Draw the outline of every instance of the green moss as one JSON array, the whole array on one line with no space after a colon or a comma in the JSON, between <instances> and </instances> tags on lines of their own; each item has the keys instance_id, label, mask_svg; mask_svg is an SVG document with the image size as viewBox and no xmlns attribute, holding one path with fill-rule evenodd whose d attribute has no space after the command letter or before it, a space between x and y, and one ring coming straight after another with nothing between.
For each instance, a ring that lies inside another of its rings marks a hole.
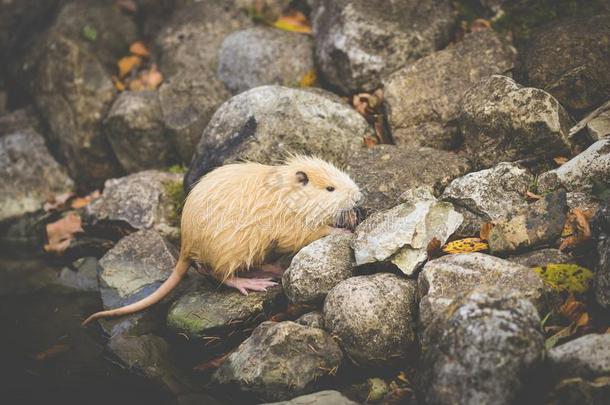
<instances>
[{"instance_id":1,"label":"green moss","mask_svg":"<svg viewBox=\"0 0 610 405\"><path fill-rule=\"evenodd\" d=\"M183 183L180 181L167 181L163 183L164 190L168 201L168 218L172 225L179 226L179 221L183 207L185 198L186 197L183 188Z\"/></svg>"},{"instance_id":2,"label":"green moss","mask_svg":"<svg viewBox=\"0 0 610 405\"><path fill-rule=\"evenodd\" d=\"M176 165L173 165L167 169L170 173L175 174L185 174L187 169L184 165L178 164L174 164Z\"/></svg>"}]
</instances>

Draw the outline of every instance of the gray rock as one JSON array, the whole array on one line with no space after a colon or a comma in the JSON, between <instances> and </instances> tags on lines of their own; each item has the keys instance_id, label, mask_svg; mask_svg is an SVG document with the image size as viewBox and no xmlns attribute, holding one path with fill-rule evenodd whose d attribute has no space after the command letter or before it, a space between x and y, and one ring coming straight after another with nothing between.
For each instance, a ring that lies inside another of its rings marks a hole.
<instances>
[{"instance_id":1,"label":"gray rock","mask_svg":"<svg viewBox=\"0 0 610 405\"><path fill-rule=\"evenodd\" d=\"M64 170L49 153L41 136L33 132L18 132L0 137L0 184L0 221L21 215L41 209L43 204L49 197L71 192L75 186Z\"/></svg>"},{"instance_id":2,"label":"gray rock","mask_svg":"<svg viewBox=\"0 0 610 405\"><path fill-rule=\"evenodd\" d=\"M548 248L546 249L537 250L530 252L524 253L520 255L508 257L507 260L528 267L540 267L545 266L548 264L576 264L575 260L569 255L559 250L559 249Z\"/></svg>"},{"instance_id":3,"label":"gray rock","mask_svg":"<svg viewBox=\"0 0 610 405\"><path fill-rule=\"evenodd\" d=\"M610 60L608 56L610 52L610 23L609 25L610 13L593 16L566 18L554 22L534 32L523 52L519 56L520 74L528 85L543 89L551 94L564 106L574 112L585 112L604 102L610 92Z\"/></svg>"},{"instance_id":4,"label":"gray rock","mask_svg":"<svg viewBox=\"0 0 610 405\"><path fill-rule=\"evenodd\" d=\"M595 182L606 183L610 183L610 139L604 139L594 143L584 151L556 169L546 172L539 176L538 181L538 187L541 192L547 192L562 187L569 191L583 191L590 194L594 188Z\"/></svg>"},{"instance_id":5,"label":"gray rock","mask_svg":"<svg viewBox=\"0 0 610 405\"><path fill-rule=\"evenodd\" d=\"M167 325L174 332L184 334L191 339L223 335L227 335L233 330L260 323L266 316L271 314L281 293L281 287L271 288L266 292L252 292L245 296L234 289L223 288L211 283L207 283L188 293L177 300L171 307L167 317Z\"/></svg>"},{"instance_id":6,"label":"gray rock","mask_svg":"<svg viewBox=\"0 0 610 405\"><path fill-rule=\"evenodd\" d=\"M167 135L176 149L184 165L190 163L197 145L206 126L219 106L230 97L230 93L219 80L211 79L197 71L187 70L164 81L158 91L165 126L167 131Z\"/></svg>"},{"instance_id":7,"label":"gray rock","mask_svg":"<svg viewBox=\"0 0 610 405\"><path fill-rule=\"evenodd\" d=\"M213 382L224 385L234 385L242 391L247 392L268 401L284 400L313 391L319 386L323 378L335 372L341 363L343 355L338 345L327 333L320 329L300 325L287 321L278 323L265 322L257 327L249 338L245 341L230 355L213 376Z\"/></svg>"},{"instance_id":8,"label":"gray rock","mask_svg":"<svg viewBox=\"0 0 610 405\"><path fill-rule=\"evenodd\" d=\"M415 342L416 290L415 282L389 273L381 273L372 275L353 277L340 283L328 293L323 309L325 329L333 335L338 337L345 352L354 362L362 366L382 365L408 358Z\"/></svg>"},{"instance_id":9,"label":"gray rock","mask_svg":"<svg viewBox=\"0 0 610 405\"><path fill-rule=\"evenodd\" d=\"M597 262L595 268L594 289L595 299L599 305L606 309L610 309L610 202L607 202L596 214L591 223L592 229L596 243L597 253Z\"/></svg>"},{"instance_id":10,"label":"gray rock","mask_svg":"<svg viewBox=\"0 0 610 405\"><path fill-rule=\"evenodd\" d=\"M156 37L155 44L162 56L159 68L167 78L193 71L205 76L209 80L217 80L216 75L218 64L218 52L225 37L231 33L250 26L251 22L245 14L234 8L233 4L226 4L212 0L202 0L204 1L191 2L177 11L165 25L163 29Z\"/></svg>"},{"instance_id":11,"label":"gray rock","mask_svg":"<svg viewBox=\"0 0 610 405\"><path fill-rule=\"evenodd\" d=\"M530 268L488 255L479 253L449 255L430 261L424 267L418 278L420 321L424 331L437 322L450 307L456 298L467 293L478 286L495 286L518 291L522 297L529 299L538 309L543 309L545 305L543 293L548 290L539 276Z\"/></svg>"},{"instance_id":12,"label":"gray rock","mask_svg":"<svg viewBox=\"0 0 610 405\"><path fill-rule=\"evenodd\" d=\"M319 67L327 80L345 93L361 90L372 90L379 86L383 76L421 57L445 46L454 23L454 17L449 1L407 1L387 3L382 1L350 0L333 1L323 0L318 2L312 13L312 22L316 45L316 56Z\"/></svg>"},{"instance_id":13,"label":"gray rock","mask_svg":"<svg viewBox=\"0 0 610 405\"><path fill-rule=\"evenodd\" d=\"M324 329L324 318L322 312L318 311L314 311L305 314L296 319L295 322L302 325Z\"/></svg>"},{"instance_id":14,"label":"gray rock","mask_svg":"<svg viewBox=\"0 0 610 405\"><path fill-rule=\"evenodd\" d=\"M323 302L326 295L335 285L353 275L354 260L350 244L354 235L338 234L328 236L313 242L299 251L294 257L290 265L283 275L282 284L285 293L291 303L298 304L314 304Z\"/></svg>"},{"instance_id":15,"label":"gray rock","mask_svg":"<svg viewBox=\"0 0 610 405\"><path fill-rule=\"evenodd\" d=\"M179 236L179 220L177 211L184 198L181 191L181 175L151 170L137 173L121 178L106 181L102 195L84 208L83 214L84 222L89 226L93 226L115 234L124 234L143 229L153 229L172 240L177 240Z\"/></svg>"},{"instance_id":16,"label":"gray rock","mask_svg":"<svg viewBox=\"0 0 610 405\"><path fill-rule=\"evenodd\" d=\"M555 347L548 352L548 357L554 376L559 379L578 377L589 379L594 379L601 376L610 376L610 334L589 334Z\"/></svg>"},{"instance_id":17,"label":"gray rock","mask_svg":"<svg viewBox=\"0 0 610 405\"><path fill-rule=\"evenodd\" d=\"M149 334L138 336L115 335L111 337L108 344L108 349L118 360L118 361L126 370L139 376L143 376L160 387L170 392L175 395L191 391L194 389L192 382L175 365L171 357L169 344L162 338L158 336Z\"/></svg>"},{"instance_id":18,"label":"gray rock","mask_svg":"<svg viewBox=\"0 0 610 405\"><path fill-rule=\"evenodd\" d=\"M518 165L510 163L500 163L493 168L471 173L456 179L446 188L440 198L472 212L481 218L481 222L492 221L507 217L527 207L527 202L525 198L525 194L534 180L534 176Z\"/></svg>"},{"instance_id":19,"label":"gray rock","mask_svg":"<svg viewBox=\"0 0 610 405\"><path fill-rule=\"evenodd\" d=\"M29 106L24 108L16 110L0 115L0 136L12 134L18 132L31 132L42 133L44 129L36 114L35 110L33 106Z\"/></svg>"},{"instance_id":20,"label":"gray rock","mask_svg":"<svg viewBox=\"0 0 610 405\"><path fill-rule=\"evenodd\" d=\"M320 90L314 91L275 86L262 86L236 95L222 105L215 113L202 135L185 179L185 189L189 189L192 184L211 169L222 164L239 158L265 163L270 163L286 156L287 152L310 154L341 164L346 161L346 157L362 147L362 137L371 134L371 129L363 117L333 94Z\"/></svg>"},{"instance_id":21,"label":"gray rock","mask_svg":"<svg viewBox=\"0 0 610 405\"><path fill-rule=\"evenodd\" d=\"M65 267L61 270L55 283L56 284L71 289L81 291L98 291L98 280L97 276L98 264L98 260L94 257L79 258L71 267Z\"/></svg>"},{"instance_id":22,"label":"gray rock","mask_svg":"<svg viewBox=\"0 0 610 405\"><path fill-rule=\"evenodd\" d=\"M591 138L595 141L605 138L610 137L610 110L602 113L598 116L590 121L587 125L587 130Z\"/></svg>"},{"instance_id":23,"label":"gray rock","mask_svg":"<svg viewBox=\"0 0 610 405\"><path fill-rule=\"evenodd\" d=\"M114 163L112 151L102 133L100 124L115 95L115 89L110 77L95 56L78 43L60 35L50 35L49 45L40 65L35 85L35 103L50 128L49 141L58 146L59 152L65 161L72 176L81 184L86 184L88 188L97 187L105 179L118 173L118 168Z\"/></svg>"},{"instance_id":24,"label":"gray rock","mask_svg":"<svg viewBox=\"0 0 610 405\"><path fill-rule=\"evenodd\" d=\"M303 77L314 69L313 54L313 41L309 36L267 27L255 27L227 35L219 51L218 76L228 89L234 93L239 93L258 86L275 84L293 87L298 87L299 83Z\"/></svg>"},{"instance_id":25,"label":"gray rock","mask_svg":"<svg viewBox=\"0 0 610 405\"><path fill-rule=\"evenodd\" d=\"M489 235L489 248L491 253L500 253L513 252L539 245L552 243L559 239L564 226L568 209L565 191L559 190L545 196L529 206L519 214L504 220L496 221Z\"/></svg>"},{"instance_id":26,"label":"gray rock","mask_svg":"<svg viewBox=\"0 0 610 405\"><path fill-rule=\"evenodd\" d=\"M378 212L370 216L357 227L356 236L352 243L357 266L377 262L392 261L404 274L411 275L427 260L427 247L430 241L435 238L443 245L461 223L463 218L460 214L453 210L453 206L449 203L432 200L423 200L418 202L401 204L387 211Z\"/></svg>"},{"instance_id":27,"label":"gray rock","mask_svg":"<svg viewBox=\"0 0 610 405\"><path fill-rule=\"evenodd\" d=\"M300 396L287 401L268 403L262 405L357 405L358 403L351 400L341 394L340 392L332 390L325 390L327 391L322 391L311 394Z\"/></svg>"},{"instance_id":28,"label":"gray rock","mask_svg":"<svg viewBox=\"0 0 610 405\"><path fill-rule=\"evenodd\" d=\"M156 91L140 91L136 92L126 91L119 95L114 102L103 123L104 131L121 166L127 173L131 173L146 169L167 167L177 159L169 141L166 136L158 95Z\"/></svg>"},{"instance_id":29,"label":"gray rock","mask_svg":"<svg viewBox=\"0 0 610 405\"><path fill-rule=\"evenodd\" d=\"M444 149L455 147L458 142L456 121L460 113L460 102L464 93L472 86L484 78L493 74L502 74L511 69L516 55L516 50L490 29L466 35L462 41L418 60L393 73L384 83L384 98L388 107L388 117L393 136L397 143L424 145Z\"/></svg>"},{"instance_id":30,"label":"gray rock","mask_svg":"<svg viewBox=\"0 0 610 405\"><path fill-rule=\"evenodd\" d=\"M469 170L469 164L465 159L451 152L443 151L425 147L411 147L403 145L379 145L372 148L362 148L350 156L347 162L346 170L358 185L365 197L362 206L368 213L390 208L400 203L400 195L408 189L421 186L431 187L436 192L440 192L451 180L464 174Z\"/></svg>"},{"instance_id":31,"label":"gray rock","mask_svg":"<svg viewBox=\"0 0 610 405\"><path fill-rule=\"evenodd\" d=\"M544 349L544 338L540 330L540 319L535 307L518 292L512 292L502 287L499 289L484 289L473 292L455 304L454 308L447 314L439 335L431 338L432 344L424 356L424 366L429 376L426 391L426 402L432 404L513 404L523 392L529 376L541 360Z\"/></svg>"},{"instance_id":32,"label":"gray rock","mask_svg":"<svg viewBox=\"0 0 610 405\"><path fill-rule=\"evenodd\" d=\"M109 3L90 1L68 3L63 7L49 31L35 47L39 57L35 70L35 77L33 81L33 95L37 108L50 128L49 141L58 146L58 151L67 163L70 174L85 189L97 188L106 179L118 173L113 154L100 128L100 123L110 106L116 92L108 71L116 70L116 61L136 38L136 27L134 22ZM82 33L85 28L90 32L96 32L94 40Z\"/></svg>"},{"instance_id":33,"label":"gray rock","mask_svg":"<svg viewBox=\"0 0 610 405\"><path fill-rule=\"evenodd\" d=\"M104 309L111 309L123 306L137 301L149 295L156 290L171 273L176 263L177 252L174 246L170 245L161 235L151 230L141 230L122 239L100 259L99 264L101 271L99 275L100 289ZM102 320L102 326L107 330L112 330L113 334L120 332L132 332L139 328L147 328L152 313L159 309L158 305L141 312L114 320ZM164 298L164 303L171 302L175 297Z\"/></svg>"},{"instance_id":34,"label":"gray rock","mask_svg":"<svg viewBox=\"0 0 610 405\"><path fill-rule=\"evenodd\" d=\"M568 153L570 147L568 133L572 123L570 117L560 104L549 94L539 89L522 87L513 80L505 76L493 75L470 88L463 96L459 121L461 131L464 138L464 145L476 167L487 168L503 161L511 161L533 157L548 157Z\"/></svg>"}]
</instances>

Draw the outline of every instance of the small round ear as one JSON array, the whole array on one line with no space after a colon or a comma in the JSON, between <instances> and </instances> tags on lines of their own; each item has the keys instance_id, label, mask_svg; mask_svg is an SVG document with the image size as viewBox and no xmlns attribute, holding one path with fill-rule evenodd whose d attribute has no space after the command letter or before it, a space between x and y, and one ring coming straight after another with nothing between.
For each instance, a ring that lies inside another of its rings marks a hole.
<instances>
[{"instance_id":1,"label":"small round ear","mask_svg":"<svg viewBox=\"0 0 610 405\"><path fill-rule=\"evenodd\" d=\"M297 171L299 172L296 172L296 177L298 182L304 184L302 185L307 185L309 181L308 177L306 173L301 171Z\"/></svg>"}]
</instances>

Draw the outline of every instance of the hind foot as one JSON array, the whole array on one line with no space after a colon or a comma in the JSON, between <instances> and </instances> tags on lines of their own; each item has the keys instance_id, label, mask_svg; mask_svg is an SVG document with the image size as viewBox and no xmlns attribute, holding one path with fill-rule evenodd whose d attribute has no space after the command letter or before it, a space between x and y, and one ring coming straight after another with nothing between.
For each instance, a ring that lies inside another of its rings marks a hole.
<instances>
[{"instance_id":1,"label":"hind foot","mask_svg":"<svg viewBox=\"0 0 610 405\"><path fill-rule=\"evenodd\" d=\"M248 291L267 291L267 288L279 285L270 278L257 279L253 278L246 278L232 277L223 282L225 285L229 287L235 288L244 295L248 295Z\"/></svg>"}]
</instances>

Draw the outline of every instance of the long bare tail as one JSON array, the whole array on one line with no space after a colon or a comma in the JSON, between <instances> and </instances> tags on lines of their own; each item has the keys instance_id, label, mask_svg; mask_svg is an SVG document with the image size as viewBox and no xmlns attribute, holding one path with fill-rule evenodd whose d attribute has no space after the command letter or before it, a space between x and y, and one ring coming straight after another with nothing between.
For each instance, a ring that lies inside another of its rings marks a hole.
<instances>
[{"instance_id":1,"label":"long bare tail","mask_svg":"<svg viewBox=\"0 0 610 405\"><path fill-rule=\"evenodd\" d=\"M123 307L111 310L101 311L93 314L83 321L81 325L85 325L94 320L101 318L122 316L138 312L151 306L162 300L165 297L177 286L190 266L190 261L181 257L178 261L174 269L168 278L155 292L139 301Z\"/></svg>"}]
</instances>

